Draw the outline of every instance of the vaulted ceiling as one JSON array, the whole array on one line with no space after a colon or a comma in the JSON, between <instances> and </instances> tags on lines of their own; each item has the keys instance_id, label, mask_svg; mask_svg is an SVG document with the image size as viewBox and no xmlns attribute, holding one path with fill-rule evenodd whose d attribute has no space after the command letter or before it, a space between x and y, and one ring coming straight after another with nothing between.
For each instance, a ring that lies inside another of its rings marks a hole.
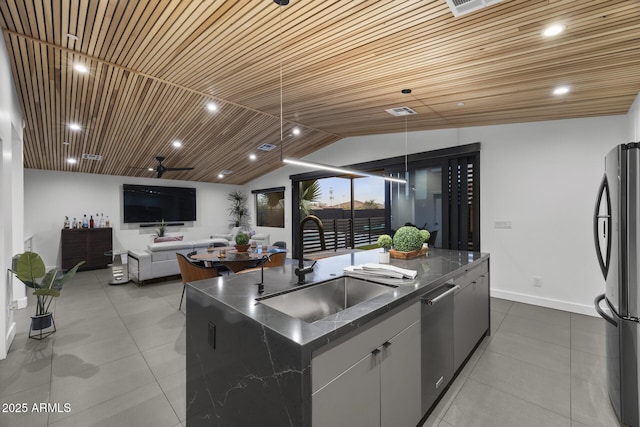
<instances>
[{"instance_id":1,"label":"vaulted ceiling","mask_svg":"<svg viewBox=\"0 0 640 427\"><path fill-rule=\"evenodd\" d=\"M302 157L344 137L405 131L405 119L391 116L384 110L407 105L419 114L406 117L409 131L594 116L626 113L640 88L640 1L631 0L510 0L455 18L444 0L293 0L284 8L269 0L157 0L127 1L105 0L0 0L0 20L25 121L24 158L26 168L151 177L156 156L165 156L165 167L195 167L193 171L173 171L162 178L242 184L282 166L280 148L285 156ZM540 33L551 23L565 24L565 33L545 39ZM551 95L557 85L571 86L567 96ZM80 159L83 153L101 155L101 161ZM277 147L267 153L256 149L265 142ZM280 143L281 87L284 143ZM75 72L74 64L86 65L88 73ZM205 108L210 101L218 104L215 113ZM79 123L81 130L70 130L70 123ZM217 176L223 170L233 171L222 179ZM302 131L298 137L291 134L296 125ZM400 93L402 88L412 88L410 96ZM173 140L182 141L182 148L173 148ZM66 161L70 156L79 160L74 166ZM257 154L257 161L248 160L249 153Z\"/></svg>"}]
</instances>

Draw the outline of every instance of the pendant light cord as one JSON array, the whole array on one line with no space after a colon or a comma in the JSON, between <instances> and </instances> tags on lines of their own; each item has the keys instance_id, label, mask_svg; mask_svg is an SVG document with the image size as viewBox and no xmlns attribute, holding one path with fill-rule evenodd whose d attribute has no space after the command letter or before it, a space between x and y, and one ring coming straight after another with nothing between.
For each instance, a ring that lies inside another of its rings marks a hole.
<instances>
[{"instance_id":1,"label":"pendant light cord","mask_svg":"<svg viewBox=\"0 0 640 427\"><path fill-rule=\"evenodd\" d=\"M407 179L408 169L408 136L407 121L408 119L406 115L405 117L405 179Z\"/></svg>"},{"instance_id":2,"label":"pendant light cord","mask_svg":"<svg viewBox=\"0 0 640 427\"><path fill-rule=\"evenodd\" d=\"M283 161L283 68L282 29L282 6L280 6L279 11L279 68L280 90L280 161Z\"/></svg>"}]
</instances>

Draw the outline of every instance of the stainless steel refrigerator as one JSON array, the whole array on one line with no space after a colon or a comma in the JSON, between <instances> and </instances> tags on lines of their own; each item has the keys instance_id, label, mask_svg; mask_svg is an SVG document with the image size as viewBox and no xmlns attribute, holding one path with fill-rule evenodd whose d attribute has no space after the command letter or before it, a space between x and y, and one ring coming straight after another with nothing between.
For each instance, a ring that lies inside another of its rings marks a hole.
<instances>
[{"instance_id":1,"label":"stainless steel refrigerator","mask_svg":"<svg viewBox=\"0 0 640 427\"><path fill-rule=\"evenodd\" d=\"M640 168L640 143L630 143L617 146L605 156L605 173L599 189L594 216L594 234L597 257L606 282L606 292L595 299L596 310L606 321L606 354L608 393L615 412L622 423L635 427L639 427L639 369L640 295L639 271L640 263Z\"/></svg>"}]
</instances>

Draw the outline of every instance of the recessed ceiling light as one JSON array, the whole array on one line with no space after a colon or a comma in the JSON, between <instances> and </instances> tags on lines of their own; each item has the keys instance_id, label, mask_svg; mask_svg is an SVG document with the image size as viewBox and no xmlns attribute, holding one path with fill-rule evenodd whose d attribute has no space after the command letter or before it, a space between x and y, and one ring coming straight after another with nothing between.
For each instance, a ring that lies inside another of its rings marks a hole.
<instances>
[{"instance_id":1,"label":"recessed ceiling light","mask_svg":"<svg viewBox=\"0 0 640 427\"><path fill-rule=\"evenodd\" d=\"M69 142L67 141L63 141L63 145L69 145Z\"/></svg>"},{"instance_id":2,"label":"recessed ceiling light","mask_svg":"<svg viewBox=\"0 0 640 427\"><path fill-rule=\"evenodd\" d=\"M565 30L565 26L560 24L554 24L545 28L542 34L546 37L549 37L557 35L561 33Z\"/></svg>"},{"instance_id":3,"label":"recessed ceiling light","mask_svg":"<svg viewBox=\"0 0 640 427\"><path fill-rule=\"evenodd\" d=\"M213 102L210 102L206 104L206 108L211 112L214 112L218 110L218 108L217 104Z\"/></svg>"},{"instance_id":4,"label":"recessed ceiling light","mask_svg":"<svg viewBox=\"0 0 640 427\"><path fill-rule=\"evenodd\" d=\"M465 105L465 103L463 102L458 102L457 105L459 107L464 107Z\"/></svg>"},{"instance_id":5,"label":"recessed ceiling light","mask_svg":"<svg viewBox=\"0 0 640 427\"><path fill-rule=\"evenodd\" d=\"M177 140L176 140L172 142L173 147L176 148L181 148L183 145L181 141Z\"/></svg>"},{"instance_id":6,"label":"recessed ceiling light","mask_svg":"<svg viewBox=\"0 0 640 427\"><path fill-rule=\"evenodd\" d=\"M73 67L75 70L81 73L86 73L88 72L88 68L84 65L79 63L75 63Z\"/></svg>"},{"instance_id":7,"label":"recessed ceiling light","mask_svg":"<svg viewBox=\"0 0 640 427\"><path fill-rule=\"evenodd\" d=\"M570 92L570 87L568 86L559 86L555 88L553 92L554 95L564 95Z\"/></svg>"},{"instance_id":8,"label":"recessed ceiling light","mask_svg":"<svg viewBox=\"0 0 640 427\"><path fill-rule=\"evenodd\" d=\"M67 126L72 130L77 131L81 130L81 126L79 124L75 123L71 123Z\"/></svg>"},{"instance_id":9,"label":"recessed ceiling light","mask_svg":"<svg viewBox=\"0 0 640 427\"><path fill-rule=\"evenodd\" d=\"M257 156L254 154L250 154L249 157L250 161L251 159L252 161L257 159Z\"/></svg>"},{"instance_id":10,"label":"recessed ceiling light","mask_svg":"<svg viewBox=\"0 0 640 427\"><path fill-rule=\"evenodd\" d=\"M224 176L221 172L219 175L218 173L218 178L222 179L223 177L224 179Z\"/></svg>"},{"instance_id":11,"label":"recessed ceiling light","mask_svg":"<svg viewBox=\"0 0 640 427\"><path fill-rule=\"evenodd\" d=\"M72 164L76 164L77 162L78 161L74 158L68 158L67 161L67 163Z\"/></svg>"},{"instance_id":12,"label":"recessed ceiling light","mask_svg":"<svg viewBox=\"0 0 640 427\"><path fill-rule=\"evenodd\" d=\"M156 170L155 169L150 167L149 166L148 171L152 172Z\"/></svg>"},{"instance_id":13,"label":"recessed ceiling light","mask_svg":"<svg viewBox=\"0 0 640 427\"><path fill-rule=\"evenodd\" d=\"M293 128L292 132L294 136L296 136L300 135L301 131L298 127L294 127L296 128Z\"/></svg>"}]
</instances>

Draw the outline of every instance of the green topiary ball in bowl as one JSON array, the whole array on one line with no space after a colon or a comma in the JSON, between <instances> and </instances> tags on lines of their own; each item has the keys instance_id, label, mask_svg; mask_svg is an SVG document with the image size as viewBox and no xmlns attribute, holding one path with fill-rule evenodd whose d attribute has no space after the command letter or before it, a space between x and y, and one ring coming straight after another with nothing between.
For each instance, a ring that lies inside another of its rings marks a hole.
<instances>
[{"instance_id":1,"label":"green topiary ball in bowl","mask_svg":"<svg viewBox=\"0 0 640 427\"><path fill-rule=\"evenodd\" d=\"M237 234L235 240L237 245L244 245L249 243L249 236L247 233L241 232Z\"/></svg>"},{"instance_id":2,"label":"green topiary ball in bowl","mask_svg":"<svg viewBox=\"0 0 640 427\"><path fill-rule=\"evenodd\" d=\"M395 234L393 238L393 242L395 250L404 252L408 252L417 250L421 249L424 240L423 236L417 228L412 226L403 226L398 229Z\"/></svg>"}]
</instances>

